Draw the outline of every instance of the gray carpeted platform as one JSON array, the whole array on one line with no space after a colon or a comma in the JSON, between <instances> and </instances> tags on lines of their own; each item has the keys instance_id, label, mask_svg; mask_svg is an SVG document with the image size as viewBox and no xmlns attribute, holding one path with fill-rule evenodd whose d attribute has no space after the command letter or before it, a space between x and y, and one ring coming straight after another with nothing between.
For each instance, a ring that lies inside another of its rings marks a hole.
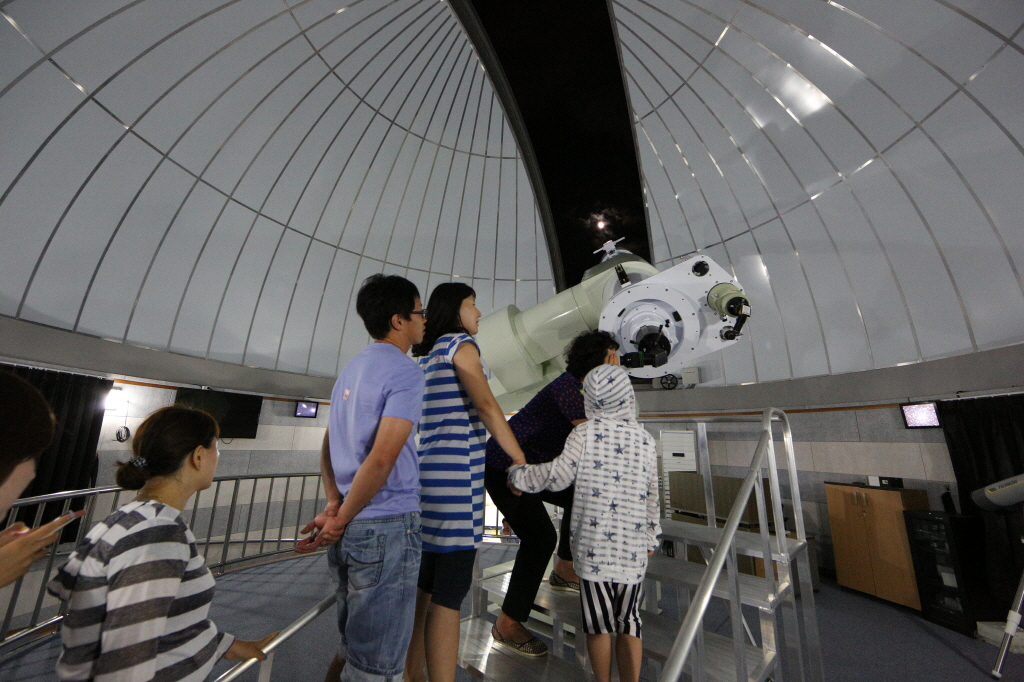
<instances>
[{"instance_id":1,"label":"gray carpeted platform","mask_svg":"<svg viewBox=\"0 0 1024 682\"><path fill-rule=\"evenodd\" d=\"M838 588L827 581L816 595L823 644L826 679L830 682L901 682L912 680L935 682L981 682L991 679L987 673L994 662L996 648L927 622L910 610ZM245 638L253 638L288 625L333 590L323 555L278 562L232 572L219 578L212 616L221 628ZM288 682L319 682L336 648L337 634L333 610L320 617L281 648L275 658L273 679ZM5 682L32 682L55 679L52 666L60 647L58 638L48 638L0 658L0 678ZM484 545L481 558L485 567L513 558L516 546ZM1024 656L1011 654L1004 669L1004 680L1024 680ZM718 630L728 633L727 613L723 610ZM475 679L460 669L456 682L469 682ZM255 668L242 679L256 682ZM221 662L216 672L226 669L227 663Z\"/></svg>"}]
</instances>

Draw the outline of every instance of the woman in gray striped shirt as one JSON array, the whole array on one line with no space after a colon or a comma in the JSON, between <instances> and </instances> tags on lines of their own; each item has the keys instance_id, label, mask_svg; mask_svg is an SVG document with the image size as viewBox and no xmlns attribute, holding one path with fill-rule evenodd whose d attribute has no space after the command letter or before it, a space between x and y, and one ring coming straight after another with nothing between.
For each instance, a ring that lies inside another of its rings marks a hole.
<instances>
[{"instance_id":1,"label":"woman in gray striped shirt","mask_svg":"<svg viewBox=\"0 0 1024 682\"><path fill-rule=\"evenodd\" d=\"M137 497L92 528L48 587L52 595L69 602L62 630L62 652L56 669L61 680L95 680L105 682L204 681L218 659L265 658L261 650L274 635L255 641L239 640L219 630L207 616L216 584L180 511L194 494L210 486L217 467L219 427L214 419L205 412L175 405L155 411L139 427L132 442L133 458L118 464L117 484L126 489L139 490Z\"/></svg>"}]
</instances>

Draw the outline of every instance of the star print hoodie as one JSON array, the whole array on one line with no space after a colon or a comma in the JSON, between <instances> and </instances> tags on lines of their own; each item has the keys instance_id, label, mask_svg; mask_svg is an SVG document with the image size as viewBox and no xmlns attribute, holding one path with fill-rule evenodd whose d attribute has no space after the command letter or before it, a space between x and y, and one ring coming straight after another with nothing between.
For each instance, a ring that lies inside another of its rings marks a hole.
<instances>
[{"instance_id":1,"label":"star print hoodie","mask_svg":"<svg viewBox=\"0 0 1024 682\"><path fill-rule=\"evenodd\" d=\"M647 566L647 552L658 547L657 536L661 533L656 453L653 437L636 421L634 393L627 373L619 366L601 365L590 372L583 382L586 422L576 427L567 438L563 452L549 463L511 466L508 473L509 483L529 494L546 490L558 491L576 483L572 515L571 545L576 572L587 581L632 584L642 582Z\"/></svg>"}]
</instances>

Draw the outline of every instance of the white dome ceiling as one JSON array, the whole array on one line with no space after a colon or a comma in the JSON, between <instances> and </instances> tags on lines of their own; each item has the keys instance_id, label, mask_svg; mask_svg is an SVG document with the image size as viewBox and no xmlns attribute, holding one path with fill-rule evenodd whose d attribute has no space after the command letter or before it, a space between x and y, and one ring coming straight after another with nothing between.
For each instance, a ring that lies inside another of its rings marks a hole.
<instances>
[{"instance_id":1,"label":"white dome ceiling","mask_svg":"<svg viewBox=\"0 0 1024 682\"><path fill-rule=\"evenodd\" d=\"M354 311L354 291L365 276L381 271L409 276L426 296L434 285L458 276L474 286L484 310L508 304L529 307L553 294L549 262L533 198L514 140L476 55L448 6L435 1L321 0L285 4L280 0L91 2L69 4L61 0L21 0L0 4L7 21L0 22L0 281L0 314L136 345L257 367L331 377L369 338Z\"/></svg>"},{"instance_id":2,"label":"white dome ceiling","mask_svg":"<svg viewBox=\"0 0 1024 682\"><path fill-rule=\"evenodd\" d=\"M1024 265L1024 3L1014 0L857 0L844 3L816 0L710 1L616 0L613 4L626 77L634 111L656 264L662 268L697 249L732 267L755 304L746 342L702 363L705 380L736 384L874 369L1024 342L1024 297L1020 273Z\"/></svg>"},{"instance_id":3,"label":"white dome ceiling","mask_svg":"<svg viewBox=\"0 0 1024 682\"><path fill-rule=\"evenodd\" d=\"M526 308L552 294L551 267L536 204L517 146L486 74L446 2L433 0L348 0L120 1L0 0L0 315L180 354L302 374L330 377L367 339L351 304L354 284L380 270L408 275L426 295L435 284L459 275L477 289L484 311L510 303ZM868 370L1024 342L1024 37L1024 4L1016 0L923 0L836 2L817 0L614 0L612 7L632 106L656 264L663 268L698 250L738 275L755 306L745 342L701 363L706 383L736 384Z\"/></svg>"}]
</instances>

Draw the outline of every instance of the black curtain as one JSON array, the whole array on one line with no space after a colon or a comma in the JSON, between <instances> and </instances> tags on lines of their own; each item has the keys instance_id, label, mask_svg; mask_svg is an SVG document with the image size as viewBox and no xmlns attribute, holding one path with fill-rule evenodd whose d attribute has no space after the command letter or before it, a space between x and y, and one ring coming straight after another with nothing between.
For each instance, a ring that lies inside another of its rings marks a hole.
<instances>
[{"instance_id":1,"label":"black curtain","mask_svg":"<svg viewBox=\"0 0 1024 682\"><path fill-rule=\"evenodd\" d=\"M1000 604L1010 605L1024 566L1024 546L1020 540L1024 535L1024 512L1021 505L994 512L983 511L969 498L973 491L992 483L1024 472L1024 395L938 402L938 411L957 482L962 514L983 516L986 529L986 554L983 558L993 594Z\"/></svg>"},{"instance_id":2,"label":"black curtain","mask_svg":"<svg viewBox=\"0 0 1024 682\"><path fill-rule=\"evenodd\" d=\"M0 368L19 376L40 390L55 412L57 427L54 441L38 460L36 477L22 496L28 497L69 490L93 487L98 464L97 447L105 409L105 398L113 384L112 380L63 372L0 364Z\"/></svg>"}]
</instances>

